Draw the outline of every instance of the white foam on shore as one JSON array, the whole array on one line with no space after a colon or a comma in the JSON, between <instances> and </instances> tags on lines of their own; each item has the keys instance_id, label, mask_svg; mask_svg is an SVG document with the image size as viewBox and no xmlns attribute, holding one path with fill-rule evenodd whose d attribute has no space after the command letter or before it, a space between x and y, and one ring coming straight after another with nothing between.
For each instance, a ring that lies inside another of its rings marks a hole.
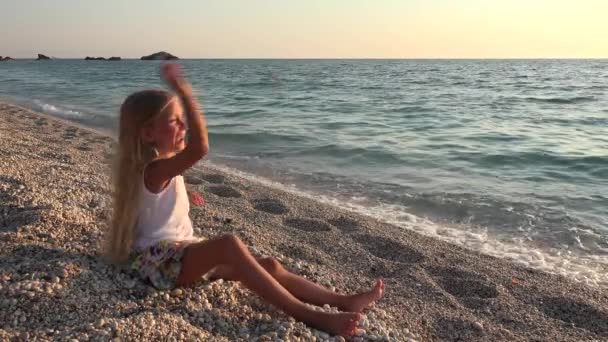
<instances>
[{"instance_id":1,"label":"white foam on shore","mask_svg":"<svg viewBox=\"0 0 608 342\"><path fill-rule=\"evenodd\" d=\"M373 206L363 205L365 198L353 198L350 202L315 193L311 193L298 188L294 185L288 186L271 180L218 164L210 163L209 167L254 182L280 190L290 192L306 198L371 217L380 221L388 223L431 237L437 238L487 255L510 260L523 266L549 273L557 274L589 285L608 289L608 256L585 256L575 255L565 250L543 250L526 245L523 240L515 238L511 241L501 241L490 236L484 231L468 231L461 227L435 223L427 219L410 214L405 207L394 205L381 204Z\"/></svg>"},{"instance_id":2,"label":"white foam on shore","mask_svg":"<svg viewBox=\"0 0 608 342\"><path fill-rule=\"evenodd\" d=\"M33 100L33 102L38 109L43 112L49 114L55 115L61 117L67 118L82 117L83 114L80 112L64 108L60 108L56 106L51 104L45 103L39 100Z\"/></svg>"}]
</instances>

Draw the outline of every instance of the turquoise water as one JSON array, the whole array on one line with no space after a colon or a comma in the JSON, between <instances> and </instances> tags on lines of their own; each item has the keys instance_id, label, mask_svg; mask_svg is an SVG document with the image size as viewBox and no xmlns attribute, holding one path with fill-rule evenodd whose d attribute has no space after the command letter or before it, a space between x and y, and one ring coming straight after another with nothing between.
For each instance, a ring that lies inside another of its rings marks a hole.
<instances>
[{"instance_id":1,"label":"turquoise water","mask_svg":"<svg viewBox=\"0 0 608 342\"><path fill-rule=\"evenodd\" d=\"M213 163L239 170L427 234L434 235L494 255L508 257L530 265L556 271L596 283L608 283L608 60L198 60L181 61L207 113ZM119 62L58 60L41 62L23 61L0 63L0 98L95 127L113 129L119 105L127 94L138 89L160 86L157 62L128 60Z\"/></svg>"}]
</instances>

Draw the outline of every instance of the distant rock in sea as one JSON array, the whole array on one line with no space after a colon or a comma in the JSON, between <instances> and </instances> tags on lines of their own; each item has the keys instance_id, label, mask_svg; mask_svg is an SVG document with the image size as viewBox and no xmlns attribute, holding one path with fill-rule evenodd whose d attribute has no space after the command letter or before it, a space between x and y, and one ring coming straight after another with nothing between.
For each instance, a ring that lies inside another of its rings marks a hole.
<instances>
[{"instance_id":1,"label":"distant rock in sea","mask_svg":"<svg viewBox=\"0 0 608 342\"><path fill-rule=\"evenodd\" d=\"M141 57L141 60L175 60L179 59L179 58L171 54L164 51L162 51L150 55Z\"/></svg>"},{"instance_id":2,"label":"distant rock in sea","mask_svg":"<svg viewBox=\"0 0 608 342\"><path fill-rule=\"evenodd\" d=\"M50 60L51 58L47 56L42 54L38 54L38 56L37 60Z\"/></svg>"},{"instance_id":3,"label":"distant rock in sea","mask_svg":"<svg viewBox=\"0 0 608 342\"><path fill-rule=\"evenodd\" d=\"M86 59L84 60L93 60L110 61L120 61L121 59L121 57L116 57L114 56L107 59L104 57L92 57L88 56L84 58Z\"/></svg>"},{"instance_id":4,"label":"distant rock in sea","mask_svg":"<svg viewBox=\"0 0 608 342\"><path fill-rule=\"evenodd\" d=\"M0 61L9 61L14 59L8 56L4 57L4 59L1 55L0 57Z\"/></svg>"}]
</instances>

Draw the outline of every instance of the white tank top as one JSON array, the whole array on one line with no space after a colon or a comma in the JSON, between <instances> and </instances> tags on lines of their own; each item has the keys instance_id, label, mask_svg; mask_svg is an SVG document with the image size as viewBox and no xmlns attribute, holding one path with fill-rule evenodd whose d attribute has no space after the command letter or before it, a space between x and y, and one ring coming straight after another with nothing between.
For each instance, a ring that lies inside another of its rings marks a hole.
<instances>
[{"instance_id":1,"label":"white tank top","mask_svg":"<svg viewBox=\"0 0 608 342\"><path fill-rule=\"evenodd\" d=\"M194 240L192 224L189 215L189 201L184 183L183 176L176 176L170 182L160 193L153 193L148 190L142 180L142 190L136 225L136 236L134 247L137 250L144 249L164 240L177 241Z\"/></svg>"}]
</instances>

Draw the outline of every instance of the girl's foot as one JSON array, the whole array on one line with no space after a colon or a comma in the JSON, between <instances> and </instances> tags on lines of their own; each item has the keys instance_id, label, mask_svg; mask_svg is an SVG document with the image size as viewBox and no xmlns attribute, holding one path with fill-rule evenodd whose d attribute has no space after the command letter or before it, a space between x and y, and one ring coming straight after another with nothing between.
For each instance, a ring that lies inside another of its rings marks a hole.
<instances>
[{"instance_id":1,"label":"girl's foot","mask_svg":"<svg viewBox=\"0 0 608 342\"><path fill-rule=\"evenodd\" d=\"M384 290L384 284L382 279L377 279L376 285L368 291L346 297L343 304L339 308L344 311L353 312L361 312L369 306L373 302L378 300L382 297Z\"/></svg>"},{"instance_id":2,"label":"girl's foot","mask_svg":"<svg viewBox=\"0 0 608 342\"><path fill-rule=\"evenodd\" d=\"M317 317L316 322L311 322L311 325L316 327L319 329L334 335L339 335L347 337L354 335L358 326L361 317L361 313L351 312L342 312L338 313L325 313Z\"/></svg>"}]
</instances>

